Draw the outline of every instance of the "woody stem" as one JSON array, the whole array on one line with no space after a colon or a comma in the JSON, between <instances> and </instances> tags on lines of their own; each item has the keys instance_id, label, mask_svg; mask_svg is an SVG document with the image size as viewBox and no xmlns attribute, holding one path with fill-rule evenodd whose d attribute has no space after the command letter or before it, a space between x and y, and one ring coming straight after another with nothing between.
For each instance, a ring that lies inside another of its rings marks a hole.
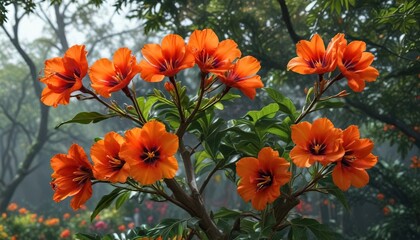
<instances>
[{"instance_id":1,"label":"woody stem","mask_svg":"<svg viewBox=\"0 0 420 240\"><path fill-rule=\"evenodd\" d=\"M165 182L172 191L179 202L188 203L185 209L190 215L200 219L199 225L210 239L222 239L223 235L209 215L205 206L203 197L202 196L197 185L194 169L191 159L191 153L184 144L183 137L188 127L200 109L201 102L205 92L205 80L206 74L202 73L200 88L196 105L191 113L186 120L182 120L179 128L176 133L179 139L179 151L183 160L188 185L191 191L191 195L186 194L184 190L180 187L176 181L173 182L167 178ZM171 78L172 85L176 83L173 78ZM181 112L181 104L178 100L179 106L178 108ZM179 100L179 95L177 93L177 97Z\"/></svg>"}]
</instances>

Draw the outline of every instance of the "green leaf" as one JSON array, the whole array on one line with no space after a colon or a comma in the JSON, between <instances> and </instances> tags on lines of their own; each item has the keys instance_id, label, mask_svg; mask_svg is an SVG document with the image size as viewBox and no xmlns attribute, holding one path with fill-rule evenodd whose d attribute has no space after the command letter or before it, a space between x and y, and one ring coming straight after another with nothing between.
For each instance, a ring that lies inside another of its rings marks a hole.
<instances>
[{"instance_id":1,"label":"green leaf","mask_svg":"<svg viewBox=\"0 0 420 240\"><path fill-rule=\"evenodd\" d=\"M228 93L224 96L223 96L221 100L224 101L230 101L241 97L241 95L230 93Z\"/></svg>"},{"instance_id":2,"label":"green leaf","mask_svg":"<svg viewBox=\"0 0 420 240\"><path fill-rule=\"evenodd\" d=\"M130 191L126 191L124 192L120 195L118 197L115 204L115 208L118 210L129 198L130 200L131 193Z\"/></svg>"},{"instance_id":3,"label":"green leaf","mask_svg":"<svg viewBox=\"0 0 420 240\"><path fill-rule=\"evenodd\" d=\"M220 102L218 102L214 104L214 107L219 110L223 110L224 109L224 105Z\"/></svg>"},{"instance_id":4,"label":"green leaf","mask_svg":"<svg viewBox=\"0 0 420 240\"><path fill-rule=\"evenodd\" d=\"M292 225L290 228L288 235L288 239L291 240L304 240L308 239L307 233L307 229L304 227Z\"/></svg>"},{"instance_id":5,"label":"green leaf","mask_svg":"<svg viewBox=\"0 0 420 240\"><path fill-rule=\"evenodd\" d=\"M195 162L194 166L195 172L197 175L200 175L207 171L209 171L214 164L215 163L211 160L211 156L205 151L203 151L195 153L194 158L195 156Z\"/></svg>"},{"instance_id":6,"label":"green leaf","mask_svg":"<svg viewBox=\"0 0 420 240\"><path fill-rule=\"evenodd\" d=\"M327 189L327 192L331 194L336 197L339 202L344 206L346 210L350 210L350 207L344 194L338 187L335 187Z\"/></svg>"},{"instance_id":7,"label":"green leaf","mask_svg":"<svg viewBox=\"0 0 420 240\"><path fill-rule=\"evenodd\" d=\"M242 211L227 209L229 208L222 207L219 211L214 214L214 219L227 218L236 218L240 216L241 212Z\"/></svg>"},{"instance_id":8,"label":"green leaf","mask_svg":"<svg viewBox=\"0 0 420 240\"><path fill-rule=\"evenodd\" d=\"M303 218L297 218L292 220L291 219L292 228L295 227L306 228L310 230L314 235L317 239L324 240L329 240L340 239L340 234L337 233L331 230L327 225L321 224L317 221L315 219Z\"/></svg>"},{"instance_id":9,"label":"green leaf","mask_svg":"<svg viewBox=\"0 0 420 240\"><path fill-rule=\"evenodd\" d=\"M96 216L103 210L111 205L115 198L117 198L121 193L127 191L121 188L116 188L110 193L102 197L102 198L97 205L91 215L91 221L93 221Z\"/></svg>"},{"instance_id":10,"label":"green leaf","mask_svg":"<svg viewBox=\"0 0 420 240\"><path fill-rule=\"evenodd\" d=\"M159 100L155 97L150 97L146 99L145 97L138 97L137 100L139 107L142 112L142 113L146 120L149 120L150 116L150 112L152 108L152 106Z\"/></svg>"},{"instance_id":11,"label":"green leaf","mask_svg":"<svg viewBox=\"0 0 420 240\"><path fill-rule=\"evenodd\" d=\"M249 111L247 114L252 120L253 123L255 123L262 118L266 117L269 118L273 118L279 109L279 105L276 103L272 103L262 108L261 110L257 111Z\"/></svg>"},{"instance_id":12,"label":"green leaf","mask_svg":"<svg viewBox=\"0 0 420 240\"><path fill-rule=\"evenodd\" d=\"M279 110L284 113L288 114L292 119L294 121L295 118L296 108L291 100L276 90L275 90L271 88L265 88L265 90L268 94L270 98L274 100L279 106Z\"/></svg>"},{"instance_id":13,"label":"green leaf","mask_svg":"<svg viewBox=\"0 0 420 240\"><path fill-rule=\"evenodd\" d=\"M191 218L186 220L182 219L163 219L158 225L153 228L149 230L149 232L148 236L152 236L154 237L161 236L163 240L164 239L170 239L175 236L177 236L179 232L182 232L187 228L188 224L193 225L197 224L198 220L195 218Z\"/></svg>"},{"instance_id":14,"label":"green leaf","mask_svg":"<svg viewBox=\"0 0 420 240\"><path fill-rule=\"evenodd\" d=\"M320 186L325 190L332 195L344 206L346 210L350 210L350 207L344 194L343 191L338 188L332 181L332 177L330 176L327 177L319 181Z\"/></svg>"},{"instance_id":15,"label":"green leaf","mask_svg":"<svg viewBox=\"0 0 420 240\"><path fill-rule=\"evenodd\" d=\"M317 103L314 109L316 110L332 108L340 108L344 106L346 104L342 101L322 101Z\"/></svg>"},{"instance_id":16,"label":"green leaf","mask_svg":"<svg viewBox=\"0 0 420 240\"><path fill-rule=\"evenodd\" d=\"M110 114L104 115L97 112L81 112L74 116L73 119L63 122L59 124L54 128L57 129L61 126L65 124L72 123L76 123L85 124L94 123L113 117L118 116L115 114Z\"/></svg>"},{"instance_id":17,"label":"green leaf","mask_svg":"<svg viewBox=\"0 0 420 240\"><path fill-rule=\"evenodd\" d=\"M75 239L80 240L101 240L100 236L87 234L82 233L78 233L74 235L75 237Z\"/></svg>"},{"instance_id":18,"label":"green leaf","mask_svg":"<svg viewBox=\"0 0 420 240\"><path fill-rule=\"evenodd\" d=\"M314 90L314 88L312 87L308 89L306 96L306 104L308 104L312 101L311 96Z\"/></svg>"}]
</instances>

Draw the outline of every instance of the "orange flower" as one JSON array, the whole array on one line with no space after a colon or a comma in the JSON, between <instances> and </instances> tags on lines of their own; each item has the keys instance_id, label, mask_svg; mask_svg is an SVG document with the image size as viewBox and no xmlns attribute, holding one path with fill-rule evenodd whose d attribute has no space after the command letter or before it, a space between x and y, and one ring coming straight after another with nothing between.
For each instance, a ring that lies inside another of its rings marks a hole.
<instances>
[{"instance_id":1,"label":"orange flower","mask_svg":"<svg viewBox=\"0 0 420 240\"><path fill-rule=\"evenodd\" d=\"M48 226L51 226L58 225L60 221L58 218L50 218L46 220L45 220L44 224Z\"/></svg>"},{"instance_id":2,"label":"orange flower","mask_svg":"<svg viewBox=\"0 0 420 240\"><path fill-rule=\"evenodd\" d=\"M74 197L71 201L71 206L75 211L92 196L92 187L91 183L92 173L92 166L89 162L84 150L78 144L73 144L70 148L67 155L65 154L57 154L51 158L51 166L54 171L52 175L53 181L52 179L51 185L55 192L53 197L54 201L58 202L68 197Z\"/></svg>"},{"instance_id":3,"label":"orange flower","mask_svg":"<svg viewBox=\"0 0 420 240\"><path fill-rule=\"evenodd\" d=\"M258 153L258 159L253 157L246 157L239 160L236 164L236 170L240 180L238 187L238 192L240 195L246 202L251 201L253 207L258 210L263 210L268 203L272 203L276 198L280 196L280 187L290 181L291 174L288 170L290 164L285 159L280 157L278 152L269 147L265 147Z\"/></svg>"},{"instance_id":4,"label":"orange flower","mask_svg":"<svg viewBox=\"0 0 420 240\"><path fill-rule=\"evenodd\" d=\"M195 62L194 57L186 48L186 44L181 36L174 34L170 34L163 38L161 46L157 44L146 44L141 51L145 60L140 61L141 73L141 77L148 82L159 82L163 80L165 76L172 77L176 75L181 70L193 67Z\"/></svg>"},{"instance_id":5,"label":"orange flower","mask_svg":"<svg viewBox=\"0 0 420 240\"><path fill-rule=\"evenodd\" d=\"M88 65L86 56L85 45L74 45L65 52L64 57L57 57L45 61L44 77L39 80L48 86L42 92L41 100L45 105L57 107L59 103L65 105L70 102L70 94L75 91L80 89L82 86L82 80L87 73Z\"/></svg>"},{"instance_id":6,"label":"orange flower","mask_svg":"<svg viewBox=\"0 0 420 240\"><path fill-rule=\"evenodd\" d=\"M296 51L298 56L290 60L287 66L287 69L295 72L301 74L322 74L334 71L337 65L336 54L339 43L344 40L344 34L337 34L330 42L326 50L322 38L316 33L311 39L311 41L301 40L296 45Z\"/></svg>"},{"instance_id":7,"label":"orange flower","mask_svg":"<svg viewBox=\"0 0 420 240\"><path fill-rule=\"evenodd\" d=\"M337 63L340 70L343 75L347 78L349 87L356 92L361 92L365 87L365 82L363 81L371 82L375 81L379 74L378 70L370 66L374 59L374 54L367 52L363 52L366 50L366 46L365 42L361 41L354 41L348 44L345 39L340 45L337 53L338 59Z\"/></svg>"},{"instance_id":8,"label":"orange flower","mask_svg":"<svg viewBox=\"0 0 420 240\"><path fill-rule=\"evenodd\" d=\"M410 169L411 168L420 168L420 161L418 157L417 156L413 156L411 159Z\"/></svg>"},{"instance_id":9,"label":"orange flower","mask_svg":"<svg viewBox=\"0 0 420 240\"><path fill-rule=\"evenodd\" d=\"M114 53L113 62L108 59L104 58L97 60L91 67L89 71L89 76L92 82L92 87L97 93L106 98L110 97L112 92L118 91L124 88L128 85L135 75L140 72L140 67L138 64L135 56L131 55L131 51L127 48L120 48Z\"/></svg>"},{"instance_id":10,"label":"orange flower","mask_svg":"<svg viewBox=\"0 0 420 240\"><path fill-rule=\"evenodd\" d=\"M93 171L96 179L108 181L115 183L115 182L119 182L124 183L129 175L129 166L124 159L119 156L120 148L124 142L124 138L115 132L110 132L105 135L103 140L97 141L91 148L91 156L94 163Z\"/></svg>"},{"instance_id":11,"label":"orange flower","mask_svg":"<svg viewBox=\"0 0 420 240\"><path fill-rule=\"evenodd\" d=\"M66 220L70 218L72 216L68 213L64 213L66 214L63 214L63 219Z\"/></svg>"},{"instance_id":12,"label":"orange flower","mask_svg":"<svg viewBox=\"0 0 420 240\"><path fill-rule=\"evenodd\" d=\"M228 70L232 66L232 61L241 56L241 51L237 48L237 44L232 40L228 39L223 41L219 43L219 39L212 29L205 29L203 30L196 30L191 34L189 42L187 47L195 57L195 61L201 70L201 71L205 73L212 72L219 72Z\"/></svg>"},{"instance_id":13,"label":"orange flower","mask_svg":"<svg viewBox=\"0 0 420 240\"><path fill-rule=\"evenodd\" d=\"M247 56L240 59L234 64L233 68L223 73L217 73L220 80L225 84L230 87L237 88L241 91L248 97L251 99L254 99L256 92L256 88L261 88L264 86L259 75L256 75L261 67L259 61L255 58L251 56Z\"/></svg>"},{"instance_id":14,"label":"orange flower","mask_svg":"<svg viewBox=\"0 0 420 240\"><path fill-rule=\"evenodd\" d=\"M123 225L118 226L118 230L121 232L124 232L126 230L126 226L122 224Z\"/></svg>"},{"instance_id":15,"label":"orange flower","mask_svg":"<svg viewBox=\"0 0 420 240\"><path fill-rule=\"evenodd\" d=\"M79 227L82 227L86 225L87 223L87 221L85 220L81 220L80 224L79 222Z\"/></svg>"},{"instance_id":16,"label":"orange flower","mask_svg":"<svg viewBox=\"0 0 420 240\"><path fill-rule=\"evenodd\" d=\"M358 188L366 185L369 181L369 176L365 170L374 166L377 162L377 157L371 153L374 145L372 141L368 139L360 139L359 130L357 126L353 125L343 131L343 146L345 150L345 154L337 163L332 173L333 182L343 191L347 190L351 185Z\"/></svg>"},{"instance_id":17,"label":"orange flower","mask_svg":"<svg viewBox=\"0 0 420 240\"><path fill-rule=\"evenodd\" d=\"M301 122L290 127L292 131L291 135L292 141L297 145L290 151L290 156L297 167L310 167L315 161L319 161L322 164L327 164L338 160L342 158L344 154L344 150L342 146L342 131L334 127L333 123L328 118L322 118L315 120L312 124L308 122Z\"/></svg>"},{"instance_id":18,"label":"orange flower","mask_svg":"<svg viewBox=\"0 0 420 240\"><path fill-rule=\"evenodd\" d=\"M20 208L18 211L19 213L23 215L28 213L28 210L25 208Z\"/></svg>"},{"instance_id":19,"label":"orange flower","mask_svg":"<svg viewBox=\"0 0 420 240\"><path fill-rule=\"evenodd\" d=\"M15 203L10 203L7 208L8 211L14 211L18 209L18 205Z\"/></svg>"},{"instance_id":20,"label":"orange flower","mask_svg":"<svg viewBox=\"0 0 420 240\"><path fill-rule=\"evenodd\" d=\"M6 213L2 213L2 219L6 219L7 218L7 214Z\"/></svg>"},{"instance_id":21,"label":"orange flower","mask_svg":"<svg viewBox=\"0 0 420 240\"><path fill-rule=\"evenodd\" d=\"M381 201L384 200L385 197L384 194L380 193L378 193L376 197L377 199Z\"/></svg>"},{"instance_id":22,"label":"orange flower","mask_svg":"<svg viewBox=\"0 0 420 240\"><path fill-rule=\"evenodd\" d=\"M392 210L388 207L386 205L383 209L383 214L385 215L389 215L389 214L391 211Z\"/></svg>"},{"instance_id":23,"label":"orange flower","mask_svg":"<svg viewBox=\"0 0 420 240\"><path fill-rule=\"evenodd\" d=\"M125 159L130 166L130 175L143 185L152 184L163 178L173 178L178 170L178 164L176 159L174 156L178 149L178 138L175 134L169 133L165 130L165 125L157 121L149 121L141 128L134 128L127 131L125 135L126 141L122 146L120 156Z\"/></svg>"},{"instance_id":24,"label":"orange flower","mask_svg":"<svg viewBox=\"0 0 420 240\"><path fill-rule=\"evenodd\" d=\"M60 238L64 238L62 239L69 238L71 235L71 233L69 229L64 229L60 234Z\"/></svg>"},{"instance_id":25,"label":"orange flower","mask_svg":"<svg viewBox=\"0 0 420 240\"><path fill-rule=\"evenodd\" d=\"M135 227L135 223L133 222L129 222L131 223L127 223L129 224L127 225L129 229L133 229Z\"/></svg>"}]
</instances>

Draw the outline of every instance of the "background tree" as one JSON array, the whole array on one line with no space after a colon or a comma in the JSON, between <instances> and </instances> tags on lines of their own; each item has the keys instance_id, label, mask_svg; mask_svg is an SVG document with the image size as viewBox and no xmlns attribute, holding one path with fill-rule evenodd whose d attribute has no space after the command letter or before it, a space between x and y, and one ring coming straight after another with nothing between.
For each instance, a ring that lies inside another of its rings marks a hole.
<instances>
[{"instance_id":1,"label":"background tree","mask_svg":"<svg viewBox=\"0 0 420 240\"><path fill-rule=\"evenodd\" d=\"M50 156L49 152L56 152L61 145L79 138L82 143L90 144L89 137L79 137L84 134L80 131L65 127L54 131L54 126L61 122L70 118L69 113L55 108L50 114L50 109L39 101L43 85L37 80L43 73L42 65L44 60L53 54L62 55L69 48L69 44L75 44L74 39L68 40L67 33L78 30L88 40L84 41L91 56L101 56L111 57L110 51L98 53L97 49L117 43L121 45L128 45L133 44L129 39L135 38L140 39L137 34L137 26L133 23L131 28L117 29L113 27L112 17L107 21L95 21L95 15L92 14L94 6L86 4L74 4L71 0L66 3L52 5L44 4L37 5L37 13L30 13L18 2L8 4L9 20L0 25L4 36L1 40L5 46L12 46L3 50L0 73L1 95L4 100L0 104L1 131L0 136L0 151L1 155L0 164L0 212L4 212L18 187L27 176L35 171L42 172L40 166L48 163ZM21 23L30 15L44 25L44 34L32 42L22 39ZM95 135L95 130L83 132ZM89 110L89 103L83 107ZM107 9L102 9L98 12L103 12ZM118 121L113 124L122 124Z\"/></svg>"}]
</instances>

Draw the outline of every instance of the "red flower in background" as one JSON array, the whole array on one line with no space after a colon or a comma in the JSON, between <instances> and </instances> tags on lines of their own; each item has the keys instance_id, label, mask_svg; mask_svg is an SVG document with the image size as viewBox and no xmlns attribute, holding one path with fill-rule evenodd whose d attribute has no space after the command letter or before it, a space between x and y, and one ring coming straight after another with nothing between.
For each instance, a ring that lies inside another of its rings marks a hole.
<instances>
[{"instance_id":1,"label":"red flower in background","mask_svg":"<svg viewBox=\"0 0 420 240\"><path fill-rule=\"evenodd\" d=\"M39 80L47 85L43 91L41 97L41 101L46 105L56 107L60 104L65 105L69 103L71 93L78 90L82 87L82 80L87 73L88 67L85 48L85 45L74 45L65 52L64 57L57 57L45 61L44 76Z\"/></svg>"},{"instance_id":2,"label":"red flower in background","mask_svg":"<svg viewBox=\"0 0 420 240\"><path fill-rule=\"evenodd\" d=\"M14 211L18 209L18 205L17 204L12 202L12 203L9 204L7 208L8 211Z\"/></svg>"},{"instance_id":3,"label":"red flower in background","mask_svg":"<svg viewBox=\"0 0 420 240\"><path fill-rule=\"evenodd\" d=\"M64 229L60 234L60 238L67 239L65 238L69 238L71 237L71 233L69 229Z\"/></svg>"}]
</instances>

